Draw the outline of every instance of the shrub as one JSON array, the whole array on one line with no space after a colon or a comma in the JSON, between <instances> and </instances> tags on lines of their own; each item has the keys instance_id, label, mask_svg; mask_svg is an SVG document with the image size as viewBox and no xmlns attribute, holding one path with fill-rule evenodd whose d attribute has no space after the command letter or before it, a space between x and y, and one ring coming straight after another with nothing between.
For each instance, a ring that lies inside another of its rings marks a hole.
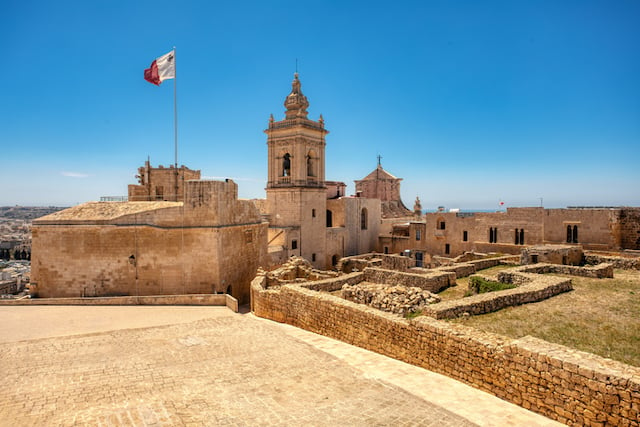
<instances>
[{"instance_id":1,"label":"shrub","mask_svg":"<svg viewBox=\"0 0 640 427\"><path fill-rule=\"evenodd\" d=\"M471 276L469 280L469 292L464 296L470 296L470 295L503 290L507 289L511 289L516 287L516 285L498 282L485 279L480 276Z\"/></svg>"}]
</instances>

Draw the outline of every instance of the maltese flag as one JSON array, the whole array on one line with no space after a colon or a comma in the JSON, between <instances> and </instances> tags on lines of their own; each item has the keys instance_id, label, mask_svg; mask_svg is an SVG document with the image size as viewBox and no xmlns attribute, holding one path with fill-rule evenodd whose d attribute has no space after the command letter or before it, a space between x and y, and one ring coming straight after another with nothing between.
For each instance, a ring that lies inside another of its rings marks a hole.
<instances>
[{"instance_id":1,"label":"maltese flag","mask_svg":"<svg viewBox=\"0 0 640 427\"><path fill-rule=\"evenodd\" d=\"M154 60L149 68L144 70L144 79L156 85L160 85L163 80L175 78L175 51L173 50L168 53Z\"/></svg>"}]
</instances>

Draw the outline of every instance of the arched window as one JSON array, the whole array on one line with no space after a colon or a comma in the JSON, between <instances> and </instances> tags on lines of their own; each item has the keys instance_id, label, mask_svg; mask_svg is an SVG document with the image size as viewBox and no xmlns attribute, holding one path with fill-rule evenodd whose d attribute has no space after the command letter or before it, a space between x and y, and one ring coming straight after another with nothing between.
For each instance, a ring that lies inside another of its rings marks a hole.
<instances>
[{"instance_id":1,"label":"arched window","mask_svg":"<svg viewBox=\"0 0 640 427\"><path fill-rule=\"evenodd\" d=\"M491 227L489 231L489 242L492 243L497 243L497 228L495 227Z\"/></svg>"},{"instance_id":2,"label":"arched window","mask_svg":"<svg viewBox=\"0 0 640 427\"><path fill-rule=\"evenodd\" d=\"M520 229L520 244L523 245L524 245L524 229Z\"/></svg>"},{"instance_id":3,"label":"arched window","mask_svg":"<svg viewBox=\"0 0 640 427\"><path fill-rule=\"evenodd\" d=\"M572 242L574 243L578 243L578 226L576 225L573 226L573 231Z\"/></svg>"},{"instance_id":4,"label":"arched window","mask_svg":"<svg viewBox=\"0 0 640 427\"><path fill-rule=\"evenodd\" d=\"M362 230L366 230L368 226L368 215L367 210L366 208L362 208L361 213L361 228Z\"/></svg>"},{"instance_id":5,"label":"arched window","mask_svg":"<svg viewBox=\"0 0 640 427\"><path fill-rule=\"evenodd\" d=\"M326 213L326 227L330 227L334 226L331 224L333 223L332 218L332 212L331 210L327 210Z\"/></svg>"},{"instance_id":6,"label":"arched window","mask_svg":"<svg viewBox=\"0 0 640 427\"><path fill-rule=\"evenodd\" d=\"M516 244L516 245L520 244L520 234L518 229L516 227L515 232L515 239L514 244Z\"/></svg>"},{"instance_id":7,"label":"arched window","mask_svg":"<svg viewBox=\"0 0 640 427\"><path fill-rule=\"evenodd\" d=\"M283 157L283 167L282 176L290 176L291 174L291 162L290 160L291 156L289 153L285 153Z\"/></svg>"},{"instance_id":8,"label":"arched window","mask_svg":"<svg viewBox=\"0 0 640 427\"><path fill-rule=\"evenodd\" d=\"M314 151L309 151L306 157L307 163L307 176L313 177L316 176L315 169L316 158L315 153Z\"/></svg>"},{"instance_id":9,"label":"arched window","mask_svg":"<svg viewBox=\"0 0 640 427\"><path fill-rule=\"evenodd\" d=\"M573 226L569 225L567 227L567 233L566 242L568 243L572 243L572 227Z\"/></svg>"}]
</instances>

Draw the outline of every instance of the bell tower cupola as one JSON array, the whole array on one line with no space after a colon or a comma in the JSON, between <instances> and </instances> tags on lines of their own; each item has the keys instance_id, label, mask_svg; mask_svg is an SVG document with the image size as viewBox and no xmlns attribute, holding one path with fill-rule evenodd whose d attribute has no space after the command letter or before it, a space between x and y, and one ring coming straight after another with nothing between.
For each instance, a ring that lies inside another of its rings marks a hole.
<instances>
[{"instance_id":1,"label":"bell tower cupola","mask_svg":"<svg viewBox=\"0 0 640 427\"><path fill-rule=\"evenodd\" d=\"M302 91L298 73L295 73L290 93L286 97L284 103L285 109L285 118L277 122L271 115L266 129L268 150L268 177L267 188L299 187L314 188L324 188L325 174L325 136L328 132L324 127L324 120L321 114L318 121L310 120L308 114L309 101Z\"/></svg>"},{"instance_id":2,"label":"bell tower cupola","mask_svg":"<svg viewBox=\"0 0 640 427\"><path fill-rule=\"evenodd\" d=\"M286 119L292 119L298 117L307 118L307 108L309 107L309 103L306 97L301 90L301 85L297 71L294 75L294 79L292 83L292 89L290 94L286 98L284 104L286 111L285 110Z\"/></svg>"}]
</instances>

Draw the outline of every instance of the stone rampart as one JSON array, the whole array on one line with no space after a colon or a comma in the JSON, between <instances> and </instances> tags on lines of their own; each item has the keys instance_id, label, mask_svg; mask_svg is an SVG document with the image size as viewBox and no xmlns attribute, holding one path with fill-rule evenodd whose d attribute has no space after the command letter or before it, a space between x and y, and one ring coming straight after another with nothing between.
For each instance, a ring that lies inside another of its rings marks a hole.
<instances>
[{"instance_id":1,"label":"stone rampart","mask_svg":"<svg viewBox=\"0 0 640 427\"><path fill-rule=\"evenodd\" d=\"M457 379L509 401L564 423L588 425L615 425L640 426L640 369L614 361L529 337L516 340L423 316L409 320L327 294L305 289L298 285L285 285L275 289L265 289L266 281L265 276L257 276L252 283L252 310L258 316L285 323L374 351Z\"/></svg>"},{"instance_id":2,"label":"stone rampart","mask_svg":"<svg viewBox=\"0 0 640 427\"><path fill-rule=\"evenodd\" d=\"M377 268L366 268L364 271L364 280L368 282L393 285L401 285L411 287L417 287L435 293L437 293L454 284L456 280L456 275L452 272L436 272L425 274L417 274L405 272L401 272Z\"/></svg>"}]
</instances>

